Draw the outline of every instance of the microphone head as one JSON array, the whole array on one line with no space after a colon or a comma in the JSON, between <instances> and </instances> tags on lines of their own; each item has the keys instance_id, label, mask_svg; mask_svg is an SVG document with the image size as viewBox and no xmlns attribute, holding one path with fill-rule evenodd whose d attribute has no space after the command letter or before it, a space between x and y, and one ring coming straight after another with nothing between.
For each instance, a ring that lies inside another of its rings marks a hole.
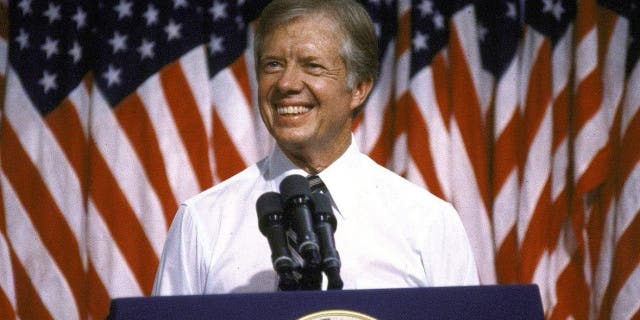
<instances>
[{"instance_id":1,"label":"microphone head","mask_svg":"<svg viewBox=\"0 0 640 320\"><path fill-rule=\"evenodd\" d=\"M308 181L306 178L300 175L290 175L283 180L280 185L280 191L282 195L282 200L286 203L292 198L300 196L306 196L308 197L311 193Z\"/></svg>"},{"instance_id":2,"label":"microphone head","mask_svg":"<svg viewBox=\"0 0 640 320\"><path fill-rule=\"evenodd\" d=\"M264 230L270 222L273 222L283 224L283 221L277 221L279 216L279 219L283 219L284 211L282 202L282 198L280 194L276 192L266 192L259 197L256 203L256 209L258 217L260 231L264 234L265 232Z\"/></svg>"},{"instance_id":3,"label":"microphone head","mask_svg":"<svg viewBox=\"0 0 640 320\"><path fill-rule=\"evenodd\" d=\"M337 222L333 213L331 201L328 195L321 193L311 193L311 199L314 205L315 219L321 219L330 223L334 232L337 227Z\"/></svg>"}]
</instances>

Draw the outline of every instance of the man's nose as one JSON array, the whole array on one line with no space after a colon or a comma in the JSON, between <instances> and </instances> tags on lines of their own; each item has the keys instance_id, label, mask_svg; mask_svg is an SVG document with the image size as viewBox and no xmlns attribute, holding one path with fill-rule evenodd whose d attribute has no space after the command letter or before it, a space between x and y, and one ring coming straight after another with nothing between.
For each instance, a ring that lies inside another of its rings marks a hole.
<instances>
[{"instance_id":1,"label":"man's nose","mask_svg":"<svg viewBox=\"0 0 640 320\"><path fill-rule=\"evenodd\" d=\"M277 82L277 86L279 90L283 93L288 93L297 92L301 91L303 87L302 72L298 67L294 66L287 66L283 71L280 76Z\"/></svg>"}]
</instances>

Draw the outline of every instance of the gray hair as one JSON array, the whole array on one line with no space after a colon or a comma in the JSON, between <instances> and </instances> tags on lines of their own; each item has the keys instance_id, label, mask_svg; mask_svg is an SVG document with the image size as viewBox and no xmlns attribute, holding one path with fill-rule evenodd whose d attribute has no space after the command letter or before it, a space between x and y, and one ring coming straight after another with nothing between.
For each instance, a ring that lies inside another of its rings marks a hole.
<instances>
[{"instance_id":1,"label":"gray hair","mask_svg":"<svg viewBox=\"0 0 640 320\"><path fill-rule=\"evenodd\" d=\"M375 82L378 72L378 51L377 40L372 21L364 7L355 1L351 0L274 0L262 12L258 22L254 43L254 56L256 63L256 72L260 66L258 62L263 50L264 40L267 35L278 27L312 14L321 14L335 21L342 39L342 43L340 55L345 64L347 72L347 84L350 89L364 81L370 81Z\"/></svg>"}]
</instances>

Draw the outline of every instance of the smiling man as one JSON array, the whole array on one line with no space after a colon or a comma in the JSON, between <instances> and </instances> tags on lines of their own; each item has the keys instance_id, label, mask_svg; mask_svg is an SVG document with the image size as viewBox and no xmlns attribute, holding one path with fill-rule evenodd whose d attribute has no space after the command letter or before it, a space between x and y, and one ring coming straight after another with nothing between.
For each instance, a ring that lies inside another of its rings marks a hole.
<instances>
[{"instance_id":1,"label":"smiling man","mask_svg":"<svg viewBox=\"0 0 640 320\"><path fill-rule=\"evenodd\" d=\"M257 199L266 192L276 191L284 178L292 174L319 175L326 188L338 223L334 241L342 259L341 274L345 289L409 287L477 284L478 280L471 248L460 220L452 206L376 163L359 151L351 133L353 119L365 101L373 86L378 68L377 45L372 23L365 9L356 2L348 0L276 0L266 7L259 20L254 44L259 106L263 121L278 144L269 156L233 177L188 200L181 205L169 232L152 292L161 295L275 291L278 287L278 274L273 270L268 242L260 232L255 207Z\"/></svg>"}]
</instances>

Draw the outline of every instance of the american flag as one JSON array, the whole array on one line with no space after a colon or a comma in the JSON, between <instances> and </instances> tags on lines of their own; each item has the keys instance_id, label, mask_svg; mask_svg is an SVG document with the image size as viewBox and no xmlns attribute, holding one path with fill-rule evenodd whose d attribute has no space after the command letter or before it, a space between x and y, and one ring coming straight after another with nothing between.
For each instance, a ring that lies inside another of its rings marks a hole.
<instances>
[{"instance_id":1,"label":"american flag","mask_svg":"<svg viewBox=\"0 0 640 320\"><path fill-rule=\"evenodd\" d=\"M483 284L538 283L548 319L640 319L640 63L640 1L612 0L489 0L485 1L407 0L362 0L375 22L380 51L380 78L353 130L362 150L379 162L455 205L470 236ZM264 156L274 146L257 113L252 49L253 23L268 0L82 1L0 0L0 318L104 318L111 298L149 295L167 229L179 202L227 178Z\"/></svg>"}]
</instances>

